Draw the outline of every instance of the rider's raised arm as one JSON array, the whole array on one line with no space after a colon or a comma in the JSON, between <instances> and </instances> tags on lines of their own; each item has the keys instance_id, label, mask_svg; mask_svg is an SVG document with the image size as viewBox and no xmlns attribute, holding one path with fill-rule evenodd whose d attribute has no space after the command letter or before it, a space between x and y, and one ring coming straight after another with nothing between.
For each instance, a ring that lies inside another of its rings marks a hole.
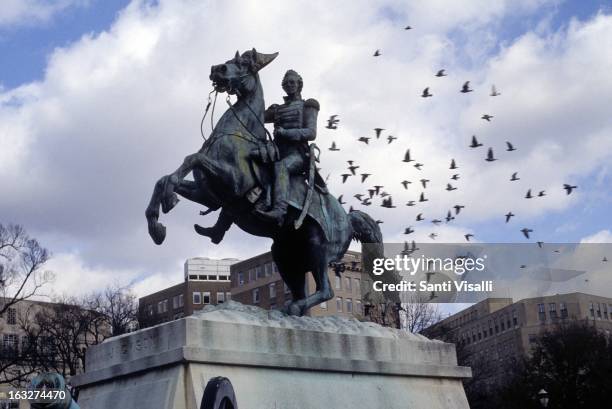
<instances>
[{"instance_id":1,"label":"rider's raised arm","mask_svg":"<svg viewBox=\"0 0 612 409\"><path fill-rule=\"evenodd\" d=\"M315 140L317 129L317 119L319 108L319 103L314 99L309 99L304 102L303 119L303 128L299 128L285 129L281 135L285 138L294 141L310 141Z\"/></svg>"}]
</instances>

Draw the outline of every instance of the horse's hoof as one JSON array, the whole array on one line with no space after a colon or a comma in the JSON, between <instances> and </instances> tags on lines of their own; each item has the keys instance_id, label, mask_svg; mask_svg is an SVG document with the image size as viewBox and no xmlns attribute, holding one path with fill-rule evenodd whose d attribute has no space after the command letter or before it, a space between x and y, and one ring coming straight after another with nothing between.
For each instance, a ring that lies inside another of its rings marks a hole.
<instances>
[{"instance_id":1,"label":"horse's hoof","mask_svg":"<svg viewBox=\"0 0 612 409\"><path fill-rule=\"evenodd\" d=\"M295 316L302 316L304 311L302 307L300 306L298 302L293 302L288 306L287 311L288 315Z\"/></svg>"},{"instance_id":2,"label":"horse's hoof","mask_svg":"<svg viewBox=\"0 0 612 409\"><path fill-rule=\"evenodd\" d=\"M153 223L155 224L149 224L149 230L148 228L149 233L155 244L160 245L162 244L165 239L166 235L166 229L164 225L158 222Z\"/></svg>"}]
</instances>

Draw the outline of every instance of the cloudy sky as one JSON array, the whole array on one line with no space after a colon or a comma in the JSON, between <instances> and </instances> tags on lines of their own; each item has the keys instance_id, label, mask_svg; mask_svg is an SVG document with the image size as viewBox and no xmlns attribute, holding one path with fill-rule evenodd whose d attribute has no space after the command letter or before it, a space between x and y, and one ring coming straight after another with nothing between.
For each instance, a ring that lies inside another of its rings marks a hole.
<instances>
[{"instance_id":1,"label":"cloudy sky","mask_svg":"<svg viewBox=\"0 0 612 409\"><path fill-rule=\"evenodd\" d=\"M199 207L184 200L162 220L169 230L165 244L157 246L148 238L144 210L156 179L176 168L184 157L200 147L199 123L210 87L209 68L253 47L264 53L279 52L279 57L260 73L268 105L282 100L281 77L289 67L299 71L305 82L303 97L317 99L321 105L317 143L323 148L322 171L335 195L343 194L347 202L379 219L387 243L413 239L431 242L430 233L437 233L436 242L461 242L468 232L479 242L528 243L519 230L533 228L532 243L612 242L612 114L612 6L609 2L545 0L401 1L270 1L132 0L2 0L0 11L0 223L20 223L54 253L48 268L56 273L55 291L88 291L110 283L133 284L140 296L182 280L182 264L188 256L249 257L269 249L271 241L252 237L234 227L219 247L193 233L192 225L213 223L217 215L198 216ZM366 208L351 196L382 184L397 208L384 209L377 198ZM372 176L362 185L356 176L340 182L349 158ZM466 206L453 222L435 227L430 220L443 218L454 205ZM408 208L405 203L419 198L422 177L431 180L424 192L430 201ZM341 121L337 130L324 129L324 119L337 113ZM423 167L420 171L402 161L406 148ZM367 146L356 139L373 135L376 127L384 128L381 139L372 138ZM529 188L546 196L527 200L523 198ZM474 92L462 95L459 88L468 79ZM569 197L562 188L564 183L579 186ZM495 151L496 162L484 161L489 146ZM468 148L473 134L485 146ZM423 88L430 87L432 98L420 98ZM504 215L511 210L516 216L506 225ZM402 233L410 225L417 231L409 237ZM502 95L488 96L493 83ZM447 77L434 77L438 69L446 69ZM425 222L415 222L416 213L424 213ZM341 151L326 150L334 140ZM486 113L494 116L490 123L480 119ZM448 169L453 157L460 169ZM510 182L511 173L518 172L519 181ZM509 140L518 150L505 151ZM445 191L448 181L459 189ZM401 180L413 181L405 191ZM224 110L223 96L216 117ZM389 145L388 134L398 138ZM448 179L459 172L459 181Z\"/></svg>"}]
</instances>

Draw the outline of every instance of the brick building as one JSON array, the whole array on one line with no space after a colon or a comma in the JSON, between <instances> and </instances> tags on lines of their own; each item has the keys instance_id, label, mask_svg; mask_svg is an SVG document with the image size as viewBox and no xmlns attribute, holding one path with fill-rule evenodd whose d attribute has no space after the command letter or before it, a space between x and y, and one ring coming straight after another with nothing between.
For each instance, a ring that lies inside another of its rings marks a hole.
<instances>
[{"instance_id":1,"label":"brick building","mask_svg":"<svg viewBox=\"0 0 612 409\"><path fill-rule=\"evenodd\" d=\"M272 254L267 252L232 265L231 269L231 291L233 299L244 304L255 305L265 309L281 309L291 297L289 290L282 280L272 259ZM333 299L314 307L308 311L308 315L313 316L340 315L362 317L363 313L361 294L361 253L348 250L341 262L344 263L345 268L340 277L336 275L333 268L329 268L328 273L335 295ZM306 294L314 293L315 285L312 275L308 274L306 282Z\"/></svg>"},{"instance_id":2,"label":"brick building","mask_svg":"<svg viewBox=\"0 0 612 409\"><path fill-rule=\"evenodd\" d=\"M230 266L240 260L231 258L221 259L212 259L205 257L187 259L184 265L184 282L146 296L139 299L139 311L138 316L140 327L144 328L187 316L209 304L223 303L231 298L230 285Z\"/></svg>"}]
</instances>

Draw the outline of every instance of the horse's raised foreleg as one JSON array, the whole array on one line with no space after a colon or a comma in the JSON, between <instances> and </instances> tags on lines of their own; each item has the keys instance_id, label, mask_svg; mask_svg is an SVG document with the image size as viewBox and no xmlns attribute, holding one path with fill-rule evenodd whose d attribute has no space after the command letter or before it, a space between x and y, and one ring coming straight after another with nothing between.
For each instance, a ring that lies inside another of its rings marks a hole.
<instances>
[{"instance_id":1,"label":"horse's raised foreleg","mask_svg":"<svg viewBox=\"0 0 612 409\"><path fill-rule=\"evenodd\" d=\"M156 182L151 198L145 213L148 225L148 232L155 243L159 245L164 241L166 233L165 226L158 222L159 216L159 209L162 197L164 185L165 185L163 178Z\"/></svg>"},{"instance_id":2,"label":"horse's raised foreleg","mask_svg":"<svg viewBox=\"0 0 612 409\"><path fill-rule=\"evenodd\" d=\"M214 226L210 227L203 227L197 224L194 225L194 229L198 234L209 237L214 244L217 244L221 242L226 232L230 228L233 223L233 218L226 210L222 209L217 221Z\"/></svg>"}]
</instances>

